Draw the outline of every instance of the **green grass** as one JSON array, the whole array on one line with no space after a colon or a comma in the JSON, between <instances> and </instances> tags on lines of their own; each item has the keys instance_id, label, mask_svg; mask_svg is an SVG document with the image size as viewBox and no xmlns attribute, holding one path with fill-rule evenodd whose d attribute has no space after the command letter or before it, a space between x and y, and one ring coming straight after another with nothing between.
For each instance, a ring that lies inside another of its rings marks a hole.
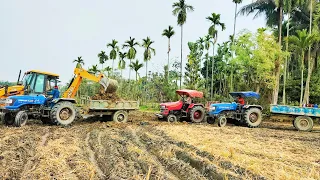
<instances>
[{"instance_id":1,"label":"green grass","mask_svg":"<svg viewBox=\"0 0 320 180\"><path fill-rule=\"evenodd\" d=\"M151 105L147 104L149 105L142 105L139 107L140 111L151 112L158 112L159 110L159 106L156 106L152 104Z\"/></svg>"}]
</instances>

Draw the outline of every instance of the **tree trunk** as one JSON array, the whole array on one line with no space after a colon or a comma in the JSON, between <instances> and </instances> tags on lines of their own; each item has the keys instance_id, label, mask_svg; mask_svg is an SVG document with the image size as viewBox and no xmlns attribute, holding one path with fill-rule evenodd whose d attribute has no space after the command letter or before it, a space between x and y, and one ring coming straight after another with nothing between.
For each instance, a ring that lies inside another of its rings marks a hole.
<instances>
[{"instance_id":1,"label":"tree trunk","mask_svg":"<svg viewBox=\"0 0 320 180\"><path fill-rule=\"evenodd\" d=\"M167 62L168 67L167 80L168 83L169 81L169 72L170 68L169 70L170 58L170 38L168 38L168 64Z\"/></svg>"},{"instance_id":2,"label":"tree trunk","mask_svg":"<svg viewBox=\"0 0 320 180\"><path fill-rule=\"evenodd\" d=\"M304 85L303 87L304 77L304 52L302 49L302 53L301 58L302 56L301 63L301 87L300 102L300 107L302 105L303 91L303 89Z\"/></svg>"},{"instance_id":3,"label":"tree trunk","mask_svg":"<svg viewBox=\"0 0 320 180\"><path fill-rule=\"evenodd\" d=\"M146 61L146 78L148 81L148 67L147 69L148 65L148 61Z\"/></svg>"},{"instance_id":4,"label":"tree trunk","mask_svg":"<svg viewBox=\"0 0 320 180\"><path fill-rule=\"evenodd\" d=\"M138 75L138 72L136 71L136 83L138 79L137 73ZM138 92L138 91L137 90L137 92Z\"/></svg>"},{"instance_id":5,"label":"tree trunk","mask_svg":"<svg viewBox=\"0 0 320 180\"><path fill-rule=\"evenodd\" d=\"M209 51L207 48L207 57L208 57L206 65L206 88L208 94L209 92L209 81L208 77L209 63L210 58L209 55Z\"/></svg>"},{"instance_id":6,"label":"tree trunk","mask_svg":"<svg viewBox=\"0 0 320 180\"><path fill-rule=\"evenodd\" d=\"M112 75L114 75L114 60L113 58L112 67Z\"/></svg>"},{"instance_id":7,"label":"tree trunk","mask_svg":"<svg viewBox=\"0 0 320 180\"><path fill-rule=\"evenodd\" d=\"M280 56L277 61L275 63L275 72L276 80L273 95L273 99L272 103L275 104L279 103L278 102L279 82L280 84L280 69L281 71L280 60L281 62ZM279 44L281 50L282 34L282 19L283 19L282 15L283 11L283 7L281 6L280 5L279 12L279 21L278 25L279 35Z\"/></svg>"},{"instance_id":8,"label":"tree trunk","mask_svg":"<svg viewBox=\"0 0 320 180\"><path fill-rule=\"evenodd\" d=\"M313 71L314 61L310 59L310 61L308 61L308 72L307 76L305 89L303 101L303 104L309 104L309 94L310 84L312 72Z\"/></svg>"},{"instance_id":9,"label":"tree trunk","mask_svg":"<svg viewBox=\"0 0 320 180\"><path fill-rule=\"evenodd\" d=\"M286 57L284 67L284 76L283 89L282 102L285 106L286 102L286 88L287 72L287 67L288 57ZM288 13L288 17L287 32L287 38L289 37L290 27L290 13ZM289 43L287 39L286 44L286 52L288 52L288 49Z\"/></svg>"},{"instance_id":10,"label":"tree trunk","mask_svg":"<svg viewBox=\"0 0 320 180\"><path fill-rule=\"evenodd\" d=\"M211 69L212 67L211 74L211 91L210 98L212 102L213 100L213 79L214 65L214 56L215 42L213 45L213 56L212 61L212 65Z\"/></svg>"},{"instance_id":11,"label":"tree trunk","mask_svg":"<svg viewBox=\"0 0 320 180\"><path fill-rule=\"evenodd\" d=\"M231 92L235 91L233 89L233 69L231 69L230 80L230 92Z\"/></svg>"},{"instance_id":12,"label":"tree trunk","mask_svg":"<svg viewBox=\"0 0 320 180\"><path fill-rule=\"evenodd\" d=\"M234 23L233 37L232 44L234 45L235 34L236 28L237 13L237 8L238 4L236 3L235 2L236 7L235 5L235 10ZM232 55L233 57L233 52Z\"/></svg>"},{"instance_id":13,"label":"tree trunk","mask_svg":"<svg viewBox=\"0 0 320 180\"><path fill-rule=\"evenodd\" d=\"M181 90L182 80L182 69L183 63L182 65L183 56L182 58L183 50L183 25L181 25L181 59L180 64L181 62L180 67L180 88Z\"/></svg>"},{"instance_id":14,"label":"tree trunk","mask_svg":"<svg viewBox=\"0 0 320 180\"><path fill-rule=\"evenodd\" d=\"M131 78L131 68L129 68L129 82ZM131 58L129 61L130 64L129 65L131 64Z\"/></svg>"}]
</instances>

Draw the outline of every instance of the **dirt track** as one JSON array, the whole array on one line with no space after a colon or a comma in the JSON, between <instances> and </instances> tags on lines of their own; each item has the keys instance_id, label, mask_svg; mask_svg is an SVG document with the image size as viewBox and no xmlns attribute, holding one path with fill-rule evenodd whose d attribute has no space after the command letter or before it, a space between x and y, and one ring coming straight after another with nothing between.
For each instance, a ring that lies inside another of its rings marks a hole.
<instances>
[{"instance_id":1,"label":"dirt track","mask_svg":"<svg viewBox=\"0 0 320 180\"><path fill-rule=\"evenodd\" d=\"M319 175L320 163L320 133L314 132L297 135L301 132L294 131L289 125L279 124L280 130L267 128L253 129L229 126L222 129L208 125L198 125L181 123L172 125L154 120L153 114L139 112L129 117L132 122L125 124L116 124L112 122L87 121L75 123L72 127L64 128L53 126L46 126L37 121L31 122L27 126L20 128L13 128L0 126L0 179L124 179L243 179L272 179L277 178L262 170L256 171L246 163L239 163L228 155L219 154L227 144L222 142L226 141L239 145L233 154L240 154L241 151L246 152L248 156L263 159L270 158L270 152L258 154L248 154L246 144L238 139L225 139L224 133L234 134L239 137L249 138L260 133L259 144L267 146L272 140L277 145L281 139L288 140L292 135L296 138L291 143L297 144L302 143L308 147L308 153L314 152L308 156L319 161L310 162L302 162L302 169L308 171L305 167L310 167L307 177L316 179ZM300 155L302 150L300 146L294 152L291 148L287 156ZM274 123L264 123L265 127L275 128ZM221 149L221 151L213 151L209 149ZM291 176L282 176L285 180ZM208 137L199 138L202 134ZM191 138L192 134L198 139ZM276 137L274 131L279 132ZM261 142L265 138L267 143ZM279 162L285 161L278 158ZM227 153L233 152L227 149ZM299 165L293 164L293 168ZM295 160L289 163L296 163ZM276 162L276 158L271 160ZM254 165L259 166L259 162ZM208 136L212 137L211 141Z\"/></svg>"}]
</instances>

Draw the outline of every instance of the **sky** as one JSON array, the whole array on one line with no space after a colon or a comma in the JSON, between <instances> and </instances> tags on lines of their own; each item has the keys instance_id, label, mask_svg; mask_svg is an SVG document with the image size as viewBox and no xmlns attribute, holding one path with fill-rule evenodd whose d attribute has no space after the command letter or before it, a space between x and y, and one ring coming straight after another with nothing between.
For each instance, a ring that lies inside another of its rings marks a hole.
<instances>
[{"instance_id":1,"label":"sky","mask_svg":"<svg viewBox=\"0 0 320 180\"><path fill-rule=\"evenodd\" d=\"M84 60L86 69L98 63L97 54L101 51L111 52L105 45L115 39L122 45L131 36L140 42L148 36L155 42L153 46L156 50L156 54L148 64L148 70L155 72L163 72L163 67L167 62L167 50L168 40L160 34L170 25L174 27L176 34L172 37L170 60L171 64L176 60L180 60L180 28L177 24L177 19L172 14L172 4L179 0L119 0L115 1L105 0L0 0L0 55L1 63L0 80L9 81L16 81L19 71L38 70L59 74L62 83L66 83L72 78L75 65L72 61L81 55ZM219 33L218 43L226 41L233 32L234 12L235 4L230 0L186 0L187 4L192 5L195 10L187 14L187 21L184 27L183 42L183 65L185 66L188 49L187 42L197 40L207 34L210 24L206 17L210 16L212 12L221 14L221 21L226 24L226 30ZM265 25L264 17L259 17L255 19L251 16L239 16L237 20L237 33L244 29L253 31ZM143 63L143 47L137 47L138 53L136 59ZM146 68L142 67L139 71L140 76L145 76ZM127 79L130 74L128 69L122 72ZM244 0L240 7L253 1L251 0ZM131 79L135 79L135 72L131 70ZM103 66L111 66L113 61L109 61Z\"/></svg>"}]
</instances>

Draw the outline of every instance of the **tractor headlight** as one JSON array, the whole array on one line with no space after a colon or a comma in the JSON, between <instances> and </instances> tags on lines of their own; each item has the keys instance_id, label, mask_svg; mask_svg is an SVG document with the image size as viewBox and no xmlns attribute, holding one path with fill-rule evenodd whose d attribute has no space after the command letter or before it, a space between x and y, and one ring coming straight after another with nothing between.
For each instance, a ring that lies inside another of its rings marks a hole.
<instances>
[{"instance_id":1,"label":"tractor headlight","mask_svg":"<svg viewBox=\"0 0 320 180\"><path fill-rule=\"evenodd\" d=\"M167 107L164 106L160 106L160 109L165 109Z\"/></svg>"},{"instance_id":2,"label":"tractor headlight","mask_svg":"<svg viewBox=\"0 0 320 180\"><path fill-rule=\"evenodd\" d=\"M10 106L14 103L13 99L7 98L5 102L5 106Z\"/></svg>"},{"instance_id":3,"label":"tractor headlight","mask_svg":"<svg viewBox=\"0 0 320 180\"><path fill-rule=\"evenodd\" d=\"M216 109L216 107L215 106L211 106L209 110L211 111L215 111Z\"/></svg>"}]
</instances>

